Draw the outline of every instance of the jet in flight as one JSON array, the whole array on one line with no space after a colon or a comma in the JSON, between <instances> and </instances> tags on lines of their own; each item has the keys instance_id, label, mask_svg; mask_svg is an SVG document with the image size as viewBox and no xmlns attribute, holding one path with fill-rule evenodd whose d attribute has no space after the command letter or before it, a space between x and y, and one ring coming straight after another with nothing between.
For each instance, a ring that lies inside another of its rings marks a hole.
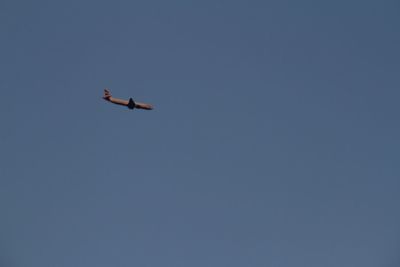
<instances>
[{"instance_id":1,"label":"jet in flight","mask_svg":"<svg viewBox=\"0 0 400 267\"><path fill-rule=\"evenodd\" d=\"M134 109L135 108L139 109L152 110L153 108L153 106L149 104L142 103L136 102L131 98L129 100L125 100L112 97L112 96L109 90L108 89L104 89L104 92L103 99L112 103L124 106L126 106L130 109Z\"/></svg>"}]
</instances>

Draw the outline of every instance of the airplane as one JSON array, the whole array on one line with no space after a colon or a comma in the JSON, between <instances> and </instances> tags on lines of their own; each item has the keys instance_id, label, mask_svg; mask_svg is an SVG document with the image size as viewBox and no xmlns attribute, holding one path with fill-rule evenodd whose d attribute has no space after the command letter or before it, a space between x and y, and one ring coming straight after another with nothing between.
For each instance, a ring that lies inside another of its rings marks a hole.
<instances>
[{"instance_id":1,"label":"airplane","mask_svg":"<svg viewBox=\"0 0 400 267\"><path fill-rule=\"evenodd\" d=\"M142 103L136 102L131 98L129 100L125 100L112 97L112 96L109 90L106 88L104 91L103 99L112 103L119 105L126 106L130 109L134 109L135 108L139 109L152 110L153 108L153 106L149 104Z\"/></svg>"}]
</instances>

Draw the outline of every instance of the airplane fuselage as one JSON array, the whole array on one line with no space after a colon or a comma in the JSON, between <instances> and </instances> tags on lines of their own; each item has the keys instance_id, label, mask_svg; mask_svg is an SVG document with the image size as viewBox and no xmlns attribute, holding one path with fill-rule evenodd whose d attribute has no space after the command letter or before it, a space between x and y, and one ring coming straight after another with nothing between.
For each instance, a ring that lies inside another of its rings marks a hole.
<instances>
[{"instance_id":1,"label":"airplane fuselage","mask_svg":"<svg viewBox=\"0 0 400 267\"><path fill-rule=\"evenodd\" d=\"M136 102L131 98L128 100L121 99L112 97L110 92L108 89L104 89L104 94L103 99L112 103L119 105L126 106L130 109L134 109L135 108L139 109L152 110L153 108L153 106L149 104Z\"/></svg>"},{"instance_id":2,"label":"airplane fuselage","mask_svg":"<svg viewBox=\"0 0 400 267\"><path fill-rule=\"evenodd\" d=\"M122 99L111 97L104 97L105 100L113 103L116 104L124 106L128 106L129 102L130 101Z\"/></svg>"}]
</instances>

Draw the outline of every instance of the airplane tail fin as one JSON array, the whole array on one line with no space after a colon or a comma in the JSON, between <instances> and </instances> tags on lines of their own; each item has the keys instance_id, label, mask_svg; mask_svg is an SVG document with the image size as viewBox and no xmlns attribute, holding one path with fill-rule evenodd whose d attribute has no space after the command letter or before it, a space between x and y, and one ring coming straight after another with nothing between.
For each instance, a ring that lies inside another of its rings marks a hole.
<instances>
[{"instance_id":1,"label":"airplane tail fin","mask_svg":"<svg viewBox=\"0 0 400 267\"><path fill-rule=\"evenodd\" d=\"M133 99L131 98L129 99L128 108L130 109L134 109L136 105Z\"/></svg>"},{"instance_id":2,"label":"airplane tail fin","mask_svg":"<svg viewBox=\"0 0 400 267\"><path fill-rule=\"evenodd\" d=\"M107 88L105 89L104 90L103 98L106 99L110 98L112 96L109 90Z\"/></svg>"}]
</instances>

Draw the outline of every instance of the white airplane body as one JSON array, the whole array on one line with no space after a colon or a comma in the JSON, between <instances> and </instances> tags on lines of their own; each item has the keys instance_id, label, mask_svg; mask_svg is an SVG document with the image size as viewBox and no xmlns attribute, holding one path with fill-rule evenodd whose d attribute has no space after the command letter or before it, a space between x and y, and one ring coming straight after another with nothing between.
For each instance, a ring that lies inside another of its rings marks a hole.
<instances>
[{"instance_id":1,"label":"white airplane body","mask_svg":"<svg viewBox=\"0 0 400 267\"><path fill-rule=\"evenodd\" d=\"M112 103L119 105L126 106L130 109L135 109L133 108L148 110L152 110L153 108L153 106L149 104L136 102L131 98L128 100L121 99L112 97L112 96L109 90L108 89L104 89L104 92L103 99Z\"/></svg>"}]
</instances>

